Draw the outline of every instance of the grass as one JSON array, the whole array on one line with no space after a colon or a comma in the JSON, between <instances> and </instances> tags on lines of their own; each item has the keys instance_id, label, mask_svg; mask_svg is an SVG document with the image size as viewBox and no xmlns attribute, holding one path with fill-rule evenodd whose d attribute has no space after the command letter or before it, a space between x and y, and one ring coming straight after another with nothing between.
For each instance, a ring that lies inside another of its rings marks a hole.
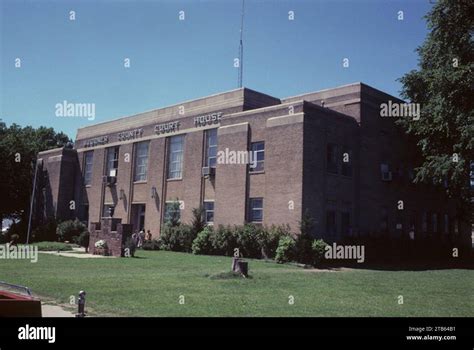
<instances>
[{"instance_id":1,"label":"grass","mask_svg":"<svg viewBox=\"0 0 474 350\"><path fill-rule=\"evenodd\" d=\"M71 295L77 296L79 290L87 291L87 308L96 315L139 316L474 316L474 270L462 269L415 271L384 271L357 269L349 269L341 271L322 271L307 270L290 265L283 265L257 260L249 260L249 273L252 278L244 279L228 273L231 266L231 258L225 257L197 256L189 254L157 251L137 251L137 258L87 259L40 254L38 262L34 263L24 260L0 260L0 280L30 287L33 292L60 303L68 303ZM398 295L403 295L403 305L398 304ZM294 305L289 304L289 295L294 296ZM184 296L185 304L179 304L180 296Z\"/></svg>"}]
</instances>

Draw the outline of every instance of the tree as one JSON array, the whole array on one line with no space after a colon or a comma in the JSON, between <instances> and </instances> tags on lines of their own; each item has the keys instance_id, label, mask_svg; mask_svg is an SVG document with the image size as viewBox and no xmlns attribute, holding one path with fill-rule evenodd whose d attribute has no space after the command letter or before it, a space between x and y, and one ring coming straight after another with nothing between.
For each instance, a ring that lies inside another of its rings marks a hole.
<instances>
[{"instance_id":1,"label":"tree","mask_svg":"<svg viewBox=\"0 0 474 350\"><path fill-rule=\"evenodd\" d=\"M192 211L193 218L192 216L191 224L192 230L194 235L197 236L197 234L203 230L206 225L204 218L205 212L204 208L201 206L198 208L193 208Z\"/></svg>"},{"instance_id":2,"label":"tree","mask_svg":"<svg viewBox=\"0 0 474 350\"><path fill-rule=\"evenodd\" d=\"M433 182L440 185L445 183L447 195L458 200L459 214L466 217L469 212L470 198L469 171L470 163L474 158L473 154L474 142L474 122L472 90L474 86L474 46L472 37L474 29L474 2L470 0L460 0L456 1L440 0L433 7L426 17L430 32L421 47L417 49L419 56L419 69L410 71L399 80L403 83L402 97L420 105L420 119L415 121L404 118L398 121L408 133L414 136L421 157L419 167L415 169L415 182Z\"/></svg>"},{"instance_id":3,"label":"tree","mask_svg":"<svg viewBox=\"0 0 474 350\"><path fill-rule=\"evenodd\" d=\"M62 132L56 133L53 128L40 127L36 129L30 126L22 127L16 124L12 124L8 128L5 123L0 121L0 192L2 196L0 203L0 221L4 218L26 219L28 215L30 197L31 193L34 173L34 164L38 152L50 149L64 146L72 141Z\"/></svg>"},{"instance_id":4,"label":"tree","mask_svg":"<svg viewBox=\"0 0 474 350\"><path fill-rule=\"evenodd\" d=\"M166 210L164 221L165 225L168 225L173 227L181 225L180 224L180 203L177 198L176 200L168 204L169 206Z\"/></svg>"}]
</instances>

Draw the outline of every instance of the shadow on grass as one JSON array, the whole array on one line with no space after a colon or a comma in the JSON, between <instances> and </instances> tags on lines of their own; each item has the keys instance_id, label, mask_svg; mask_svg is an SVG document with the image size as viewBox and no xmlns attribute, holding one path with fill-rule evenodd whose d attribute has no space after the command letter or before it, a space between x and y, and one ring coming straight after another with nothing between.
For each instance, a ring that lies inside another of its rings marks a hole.
<instances>
[{"instance_id":1,"label":"shadow on grass","mask_svg":"<svg viewBox=\"0 0 474 350\"><path fill-rule=\"evenodd\" d=\"M439 270L462 269L474 270L474 262L470 261L450 262L428 261L408 262L407 261L401 262L375 262L359 263L351 261L342 261L337 263L323 264L317 266L317 268L326 269L342 268L361 269L366 269L386 271L420 271Z\"/></svg>"}]
</instances>

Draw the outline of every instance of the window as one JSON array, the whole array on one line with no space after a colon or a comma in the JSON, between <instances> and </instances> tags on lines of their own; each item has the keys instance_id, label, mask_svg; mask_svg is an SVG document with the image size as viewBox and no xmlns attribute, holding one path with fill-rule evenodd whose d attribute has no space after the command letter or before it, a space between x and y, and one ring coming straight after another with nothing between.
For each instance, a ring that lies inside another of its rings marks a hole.
<instances>
[{"instance_id":1,"label":"window","mask_svg":"<svg viewBox=\"0 0 474 350\"><path fill-rule=\"evenodd\" d=\"M207 167L216 167L217 145L217 129L211 129L206 131L205 136L206 134L206 144L205 165Z\"/></svg>"},{"instance_id":2,"label":"window","mask_svg":"<svg viewBox=\"0 0 474 350\"><path fill-rule=\"evenodd\" d=\"M336 174L338 173L337 158L337 145L333 144L327 144L327 172L331 173Z\"/></svg>"},{"instance_id":3,"label":"window","mask_svg":"<svg viewBox=\"0 0 474 350\"><path fill-rule=\"evenodd\" d=\"M112 204L104 204L103 207L102 217L111 217L110 213L111 214L112 212L112 216L116 207Z\"/></svg>"},{"instance_id":4,"label":"window","mask_svg":"<svg viewBox=\"0 0 474 350\"><path fill-rule=\"evenodd\" d=\"M436 213L432 213L432 232L434 233L438 233L438 214Z\"/></svg>"},{"instance_id":5,"label":"window","mask_svg":"<svg viewBox=\"0 0 474 350\"><path fill-rule=\"evenodd\" d=\"M179 223L180 221L180 202L178 201L172 201L174 202L169 202L165 203L165 205L164 222L170 224L174 225Z\"/></svg>"},{"instance_id":6,"label":"window","mask_svg":"<svg viewBox=\"0 0 474 350\"><path fill-rule=\"evenodd\" d=\"M250 198L249 203L249 221L252 222L262 222L263 220L263 198Z\"/></svg>"},{"instance_id":7,"label":"window","mask_svg":"<svg viewBox=\"0 0 474 350\"><path fill-rule=\"evenodd\" d=\"M381 210L381 231L386 232L388 229L388 212L387 208L383 207Z\"/></svg>"},{"instance_id":8,"label":"window","mask_svg":"<svg viewBox=\"0 0 474 350\"><path fill-rule=\"evenodd\" d=\"M352 160L353 162L352 155L352 151L348 148L350 147L345 147L343 148L342 161L342 175L347 176L352 176Z\"/></svg>"},{"instance_id":9,"label":"window","mask_svg":"<svg viewBox=\"0 0 474 350\"><path fill-rule=\"evenodd\" d=\"M261 142L255 142L251 144L251 159L249 156L249 161L252 160L251 164L250 171L255 172L264 170L264 160L265 156L264 151L265 153L264 141L259 141Z\"/></svg>"},{"instance_id":10,"label":"window","mask_svg":"<svg viewBox=\"0 0 474 350\"><path fill-rule=\"evenodd\" d=\"M444 232L445 234L449 234L449 216L448 214L444 214Z\"/></svg>"},{"instance_id":11,"label":"window","mask_svg":"<svg viewBox=\"0 0 474 350\"><path fill-rule=\"evenodd\" d=\"M352 236L352 232L350 218L350 213L346 211L341 213L341 223L342 235L345 236Z\"/></svg>"},{"instance_id":12,"label":"window","mask_svg":"<svg viewBox=\"0 0 474 350\"><path fill-rule=\"evenodd\" d=\"M205 201L204 204L205 218L205 222L208 224L212 224L214 221L214 202L212 201Z\"/></svg>"},{"instance_id":13,"label":"window","mask_svg":"<svg viewBox=\"0 0 474 350\"><path fill-rule=\"evenodd\" d=\"M93 158L93 151L89 151L84 153L84 184L87 185L91 185L92 179Z\"/></svg>"},{"instance_id":14,"label":"window","mask_svg":"<svg viewBox=\"0 0 474 350\"><path fill-rule=\"evenodd\" d=\"M107 155L106 172L106 176L117 176L118 163L119 153L119 147L110 147L112 148L107 148Z\"/></svg>"},{"instance_id":15,"label":"window","mask_svg":"<svg viewBox=\"0 0 474 350\"><path fill-rule=\"evenodd\" d=\"M328 210L326 213L326 228L327 234L332 236L336 234L337 230L336 217L336 212L333 210Z\"/></svg>"},{"instance_id":16,"label":"window","mask_svg":"<svg viewBox=\"0 0 474 350\"><path fill-rule=\"evenodd\" d=\"M182 178L183 153L184 139L184 135L177 135L179 136L174 136L169 139L169 144L168 167L168 179L178 179Z\"/></svg>"},{"instance_id":17,"label":"window","mask_svg":"<svg viewBox=\"0 0 474 350\"><path fill-rule=\"evenodd\" d=\"M134 177L134 181L146 181L147 179L148 154L148 149L149 145L148 141L144 141L146 142L141 142L136 144L135 153L135 162Z\"/></svg>"},{"instance_id":18,"label":"window","mask_svg":"<svg viewBox=\"0 0 474 350\"><path fill-rule=\"evenodd\" d=\"M428 217L427 212L423 212L422 215L422 232L425 233L428 231Z\"/></svg>"}]
</instances>

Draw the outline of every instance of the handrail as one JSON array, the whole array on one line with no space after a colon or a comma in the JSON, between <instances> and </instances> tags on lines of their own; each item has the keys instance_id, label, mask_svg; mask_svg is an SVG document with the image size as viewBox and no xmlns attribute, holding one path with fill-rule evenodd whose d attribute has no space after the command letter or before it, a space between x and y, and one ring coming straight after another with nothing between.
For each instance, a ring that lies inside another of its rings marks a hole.
<instances>
[{"instance_id":1,"label":"handrail","mask_svg":"<svg viewBox=\"0 0 474 350\"><path fill-rule=\"evenodd\" d=\"M5 285L10 287L14 287L15 288L24 290L29 296L33 296L32 295L29 288L25 286L22 286L9 283L1 281L0 280L0 285Z\"/></svg>"}]
</instances>

